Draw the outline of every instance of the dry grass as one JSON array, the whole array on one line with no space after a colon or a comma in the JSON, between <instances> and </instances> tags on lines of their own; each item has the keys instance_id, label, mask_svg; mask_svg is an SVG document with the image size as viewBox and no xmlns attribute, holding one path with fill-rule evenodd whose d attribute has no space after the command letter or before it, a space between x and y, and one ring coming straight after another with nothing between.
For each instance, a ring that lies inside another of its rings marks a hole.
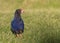
<instances>
[{"instance_id":1,"label":"dry grass","mask_svg":"<svg viewBox=\"0 0 60 43\"><path fill-rule=\"evenodd\" d=\"M60 0L29 0L31 1L27 0L0 0L0 43L60 43L60 7L59 9L60 5L59 7L60 3ZM15 37L11 32L10 30L11 26L10 28L11 19L12 21L14 14L13 16L15 9L20 8L22 8L20 7L24 8L25 11L23 15L22 13L22 17L24 21L25 25L25 29L23 34L23 38L22 39L20 38L15 38Z\"/></svg>"}]
</instances>

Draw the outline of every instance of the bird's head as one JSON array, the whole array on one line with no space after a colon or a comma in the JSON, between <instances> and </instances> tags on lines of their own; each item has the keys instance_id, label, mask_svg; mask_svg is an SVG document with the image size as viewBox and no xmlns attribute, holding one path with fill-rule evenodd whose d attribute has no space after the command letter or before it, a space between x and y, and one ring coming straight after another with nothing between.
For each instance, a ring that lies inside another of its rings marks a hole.
<instances>
[{"instance_id":1,"label":"bird's head","mask_svg":"<svg viewBox=\"0 0 60 43\"><path fill-rule=\"evenodd\" d=\"M17 9L15 12L15 18L18 17L16 18L21 18L21 14L25 11L22 9Z\"/></svg>"},{"instance_id":2,"label":"bird's head","mask_svg":"<svg viewBox=\"0 0 60 43\"><path fill-rule=\"evenodd\" d=\"M22 9L17 9L15 12L15 14L19 15L18 16L24 12L24 10Z\"/></svg>"}]
</instances>

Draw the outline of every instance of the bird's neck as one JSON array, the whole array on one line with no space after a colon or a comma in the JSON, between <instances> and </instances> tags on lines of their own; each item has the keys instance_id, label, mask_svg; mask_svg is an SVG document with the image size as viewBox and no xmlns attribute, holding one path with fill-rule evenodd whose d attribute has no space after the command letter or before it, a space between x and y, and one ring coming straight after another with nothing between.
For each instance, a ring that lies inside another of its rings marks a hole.
<instances>
[{"instance_id":1,"label":"bird's neck","mask_svg":"<svg viewBox=\"0 0 60 43\"><path fill-rule=\"evenodd\" d=\"M14 16L14 20L21 20L22 19L21 16Z\"/></svg>"}]
</instances>

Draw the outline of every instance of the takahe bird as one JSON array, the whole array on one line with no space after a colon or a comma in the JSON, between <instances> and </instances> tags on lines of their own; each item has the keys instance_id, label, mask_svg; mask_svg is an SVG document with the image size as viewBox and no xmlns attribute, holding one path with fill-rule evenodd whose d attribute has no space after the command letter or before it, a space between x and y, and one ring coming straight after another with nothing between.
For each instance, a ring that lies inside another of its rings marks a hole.
<instances>
[{"instance_id":1,"label":"takahe bird","mask_svg":"<svg viewBox=\"0 0 60 43\"><path fill-rule=\"evenodd\" d=\"M17 37L22 36L22 34L24 31L24 22L22 18L21 17L22 12L23 14L23 10L22 9L18 9L15 11L14 18L11 23L11 29L12 33L14 33Z\"/></svg>"}]
</instances>

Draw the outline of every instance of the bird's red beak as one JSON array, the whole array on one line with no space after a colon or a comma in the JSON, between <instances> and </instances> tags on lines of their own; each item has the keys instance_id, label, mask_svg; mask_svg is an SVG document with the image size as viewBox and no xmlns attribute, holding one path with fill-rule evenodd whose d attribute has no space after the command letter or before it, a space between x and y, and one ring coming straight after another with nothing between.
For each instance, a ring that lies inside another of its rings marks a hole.
<instances>
[{"instance_id":1,"label":"bird's red beak","mask_svg":"<svg viewBox=\"0 0 60 43\"><path fill-rule=\"evenodd\" d=\"M21 13L24 13L24 11L25 10L21 9Z\"/></svg>"}]
</instances>

